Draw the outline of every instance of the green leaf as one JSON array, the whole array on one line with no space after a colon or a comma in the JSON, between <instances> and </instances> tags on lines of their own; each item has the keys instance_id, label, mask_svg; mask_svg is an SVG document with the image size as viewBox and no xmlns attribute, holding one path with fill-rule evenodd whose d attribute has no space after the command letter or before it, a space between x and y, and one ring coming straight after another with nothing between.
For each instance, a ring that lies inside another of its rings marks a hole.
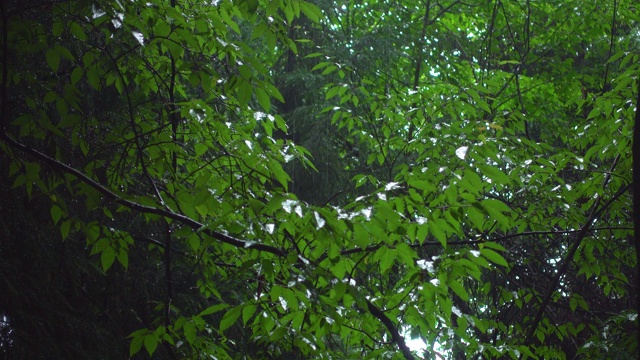
<instances>
[{"instance_id":1,"label":"green leaf","mask_svg":"<svg viewBox=\"0 0 640 360\"><path fill-rule=\"evenodd\" d=\"M314 53L312 53L305 56L304 58L313 58L322 56L325 54L318 52Z\"/></svg>"},{"instance_id":2,"label":"green leaf","mask_svg":"<svg viewBox=\"0 0 640 360\"><path fill-rule=\"evenodd\" d=\"M229 304L224 303L220 303L220 304L213 305L208 307L197 315L200 317L216 313L229 307Z\"/></svg>"},{"instance_id":3,"label":"green leaf","mask_svg":"<svg viewBox=\"0 0 640 360\"><path fill-rule=\"evenodd\" d=\"M72 223L72 221L70 220L64 220L60 226L60 230L62 239L65 240L68 236Z\"/></svg>"},{"instance_id":4,"label":"green leaf","mask_svg":"<svg viewBox=\"0 0 640 360\"><path fill-rule=\"evenodd\" d=\"M499 65L512 64L517 64L515 65L522 63L518 60L504 60L499 62Z\"/></svg>"},{"instance_id":5,"label":"green leaf","mask_svg":"<svg viewBox=\"0 0 640 360\"><path fill-rule=\"evenodd\" d=\"M355 244L359 246L361 248L365 248L371 244L371 240L370 239L369 234L365 228L360 224L358 223L354 223L353 226L353 232L354 240Z\"/></svg>"},{"instance_id":6,"label":"green leaf","mask_svg":"<svg viewBox=\"0 0 640 360\"><path fill-rule=\"evenodd\" d=\"M320 62L311 69L311 71L319 70L319 69L323 68L332 64L331 62Z\"/></svg>"},{"instance_id":7,"label":"green leaf","mask_svg":"<svg viewBox=\"0 0 640 360\"><path fill-rule=\"evenodd\" d=\"M101 84L99 75L98 74L97 69L93 68L89 69L87 69L86 72L87 79L89 83L94 90L100 90L100 84Z\"/></svg>"},{"instance_id":8,"label":"green leaf","mask_svg":"<svg viewBox=\"0 0 640 360\"><path fill-rule=\"evenodd\" d=\"M458 260L459 264L463 266L467 274L469 275L478 281L482 281L481 277L482 273L477 265L466 258L461 258Z\"/></svg>"},{"instance_id":9,"label":"green leaf","mask_svg":"<svg viewBox=\"0 0 640 360\"><path fill-rule=\"evenodd\" d=\"M315 5L309 2L305 1L300 1L300 9L305 16L309 18L312 22L318 23L324 16L321 10Z\"/></svg>"},{"instance_id":10,"label":"green leaf","mask_svg":"<svg viewBox=\"0 0 640 360\"><path fill-rule=\"evenodd\" d=\"M82 41L86 41L87 37L81 25L76 22L72 22L70 26L70 31L73 36Z\"/></svg>"},{"instance_id":11,"label":"green leaf","mask_svg":"<svg viewBox=\"0 0 640 360\"><path fill-rule=\"evenodd\" d=\"M269 161L267 164L268 168L270 169L276 180L280 183L285 191L288 189L288 182L291 180L289 176L284 170L280 164L273 161Z\"/></svg>"},{"instance_id":12,"label":"green leaf","mask_svg":"<svg viewBox=\"0 0 640 360\"><path fill-rule=\"evenodd\" d=\"M237 87L238 97L241 106L246 106L249 102L252 96L253 91L253 87L250 82L249 82L242 80L238 80L239 86Z\"/></svg>"},{"instance_id":13,"label":"green leaf","mask_svg":"<svg viewBox=\"0 0 640 360\"><path fill-rule=\"evenodd\" d=\"M480 255L482 254L478 254L478 256L474 256L476 255L472 253L470 253L468 257L471 262L479 266L486 268L490 268L490 264L489 263L485 258Z\"/></svg>"},{"instance_id":14,"label":"green leaf","mask_svg":"<svg viewBox=\"0 0 640 360\"><path fill-rule=\"evenodd\" d=\"M144 338L144 344L145 348L151 357L155 351L158 345L159 341L159 339L155 333L148 333Z\"/></svg>"},{"instance_id":15,"label":"green leaf","mask_svg":"<svg viewBox=\"0 0 640 360\"><path fill-rule=\"evenodd\" d=\"M272 84L268 82L263 82L262 85L263 85L265 90L269 95L282 103L286 102L285 101L282 95L278 89Z\"/></svg>"},{"instance_id":16,"label":"green leaf","mask_svg":"<svg viewBox=\"0 0 640 360\"><path fill-rule=\"evenodd\" d=\"M63 213L62 209L57 205L55 203L50 209L51 216L55 226L55 224L57 224L61 217Z\"/></svg>"},{"instance_id":17,"label":"green leaf","mask_svg":"<svg viewBox=\"0 0 640 360\"><path fill-rule=\"evenodd\" d=\"M74 85L81 79L84 74L84 69L81 67L77 67L72 71L71 76L71 84Z\"/></svg>"},{"instance_id":18,"label":"green leaf","mask_svg":"<svg viewBox=\"0 0 640 360\"><path fill-rule=\"evenodd\" d=\"M591 119L599 115L600 115L601 111L600 107L596 106L590 111L587 117L587 121L589 119Z\"/></svg>"},{"instance_id":19,"label":"green leaf","mask_svg":"<svg viewBox=\"0 0 640 360\"><path fill-rule=\"evenodd\" d=\"M484 228L485 217L484 215L478 208L474 206L469 206L466 211L469 219L470 219L475 228L483 232Z\"/></svg>"},{"instance_id":20,"label":"green leaf","mask_svg":"<svg viewBox=\"0 0 640 360\"><path fill-rule=\"evenodd\" d=\"M256 13L259 4L258 0L247 0L241 3L244 5L243 9L245 10L246 14L250 16Z\"/></svg>"},{"instance_id":21,"label":"green leaf","mask_svg":"<svg viewBox=\"0 0 640 360\"><path fill-rule=\"evenodd\" d=\"M429 229L430 231L442 245L445 249L447 246L447 236L445 231L445 227L443 225L447 222L443 219L434 219L430 224Z\"/></svg>"},{"instance_id":22,"label":"green leaf","mask_svg":"<svg viewBox=\"0 0 640 360\"><path fill-rule=\"evenodd\" d=\"M242 33L241 32L240 29L238 25L231 17L229 13L225 9L221 7L219 12L220 16L223 20L232 30L238 34Z\"/></svg>"},{"instance_id":23,"label":"green leaf","mask_svg":"<svg viewBox=\"0 0 640 360\"><path fill-rule=\"evenodd\" d=\"M58 21L55 21L52 28L52 34L57 37L58 37L63 34L64 29L64 25L62 22Z\"/></svg>"},{"instance_id":24,"label":"green leaf","mask_svg":"<svg viewBox=\"0 0 640 360\"><path fill-rule=\"evenodd\" d=\"M247 323L255 313L257 309L256 305L251 304L247 304L249 305L244 306L242 310L242 314L243 324L246 325Z\"/></svg>"},{"instance_id":25,"label":"green leaf","mask_svg":"<svg viewBox=\"0 0 640 360\"><path fill-rule=\"evenodd\" d=\"M254 91L259 104L266 112L270 112L270 107L271 105L269 96L266 92L266 91L260 88L256 88Z\"/></svg>"},{"instance_id":26,"label":"green leaf","mask_svg":"<svg viewBox=\"0 0 640 360\"><path fill-rule=\"evenodd\" d=\"M342 87L340 86L336 86L331 88L327 91L325 98L327 100L331 99L333 97L337 96Z\"/></svg>"},{"instance_id":27,"label":"green leaf","mask_svg":"<svg viewBox=\"0 0 640 360\"><path fill-rule=\"evenodd\" d=\"M249 81L253 78L253 74L250 66L246 64L244 64L238 67L238 70L240 74L244 80Z\"/></svg>"},{"instance_id":28,"label":"green leaf","mask_svg":"<svg viewBox=\"0 0 640 360\"><path fill-rule=\"evenodd\" d=\"M68 113L69 108L67 103L63 97L58 97L56 100L56 110L57 110L60 117L64 118ZM46 126L50 124L51 123L46 122L44 126L45 126L50 130L55 133L59 136L65 136L54 126Z\"/></svg>"},{"instance_id":29,"label":"green leaf","mask_svg":"<svg viewBox=\"0 0 640 360\"><path fill-rule=\"evenodd\" d=\"M191 86L196 87L200 84L200 74L197 72L191 72L188 77L188 81Z\"/></svg>"},{"instance_id":30,"label":"green leaf","mask_svg":"<svg viewBox=\"0 0 640 360\"><path fill-rule=\"evenodd\" d=\"M427 224L428 223L418 224L418 229L416 233L416 237L417 241L421 244L425 241L429 232L429 228Z\"/></svg>"},{"instance_id":31,"label":"green leaf","mask_svg":"<svg viewBox=\"0 0 640 360\"><path fill-rule=\"evenodd\" d=\"M622 69L627 67L628 62L635 63L637 62L638 55L637 54L633 52L629 52L622 60L620 63L619 67Z\"/></svg>"},{"instance_id":32,"label":"green leaf","mask_svg":"<svg viewBox=\"0 0 640 360\"><path fill-rule=\"evenodd\" d=\"M330 65L320 74L325 75L332 73L339 68L335 65Z\"/></svg>"},{"instance_id":33,"label":"green leaf","mask_svg":"<svg viewBox=\"0 0 640 360\"><path fill-rule=\"evenodd\" d=\"M101 252L101 256L100 258L102 267L105 272L111 267L114 262L116 257L116 253L114 248L110 246L108 246Z\"/></svg>"},{"instance_id":34,"label":"green leaf","mask_svg":"<svg viewBox=\"0 0 640 360\"><path fill-rule=\"evenodd\" d=\"M463 301L469 301L469 296L467 292L464 288L459 282L455 280L451 280L448 284L455 294L459 296Z\"/></svg>"},{"instance_id":35,"label":"green leaf","mask_svg":"<svg viewBox=\"0 0 640 360\"><path fill-rule=\"evenodd\" d=\"M485 199L481 201L482 206L486 209L491 209L503 212L509 212L511 209L505 204L501 201L497 199Z\"/></svg>"},{"instance_id":36,"label":"green leaf","mask_svg":"<svg viewBox=\"0 0 640 360\"><path fill-rule=\"evenodd\" d=\"M472 99L474 103L482 108L485 112L490 113L491 113L491 110L486 101L480 97L479 93L474 89L470 88L466 90L469 95Z\"/></svg>"},{"instance_id":37,"label":"green leaf","mask_svg":"<svg viewBox=\"0 0 640 360\"><path fill-rule=\"evenodd\" d=\"M491 248L502 252L506 251L505 247L495 242L487 241L489 242L482 243L480 247L487 248Z\"/></svg>"},{"instance_id":38,"label":"green leaf","mask_svg":"<svg viewBox=\"0 0 640 360\"><path fill-rule=\"evenodd\" d=\"M338 279L343 279L347 271L347 263L345 262L337 262L337 263L333 265L330 269L332 274Z\"/></svg>"},{"instance_id":39,"label":"green leaf","mask_svg":"<svg viewBox=\"0 0 640 360\"><path fill-rule=\"evenodd\" d=\"M169 36L171 32L171 27L169 23L168 23L163 19L158 19L153 29L154 31L154 35L158 37L165 37L165 38Z\"/></svg>"},{"instance_id":40,"label":"green leaf","mask_svg":"<svg viewBox=\"0 0 640 360\"><path fill-rule=\"evenodd\" d=\"M504 172L496 167L492 166L478 165L479 168L482 174L492 180L492 183L497 184L510 184L511 180Z\"/></svg>"},{"instance_id":41,"label":"green leaf","mask_svg":"<svg viewBox=\"0 0 640 360\"><path fill-rule=\"evenodd\" d=\"M378 251L382 252L379 263L381 273L386 273L391 267L394 263L396 258L396 250L394 249L390 249L385 247L381 247Z\"/></svg>"},{"instance_id":42,"label":"green leaf","mask_svg":"<svg viewBox=\"0 0 640 360\"><path fill-rule=\"evenodd\" d=\"M286 301L287 305L290 310L296 312L299 308L299 304L298 299L295 292L292 290L288 288L283 288L282 295L283 299Z\"/></svg>"},{"instance_id":43,"label":"green leaf","mask_svg":"<svg viewBox=\"0 0 640 360\"><path fill-rule=\"evenodd\" d=\"M434 185L426 180L413 179L408 182L409 186L410 186L422 191L422 196L432 193L436 189Z\"/></svg>"},{"instance_id":44,"label":"green leaf","mask_svg":"<svg viewBox=\"0 0 640 360\"><path fill-rule=\"evenodd\" d=\"M627 51L620 51L618 52L612 56L611 56L607 62L607 64L614 62L619 59L625 56L630 52Z\"/></svg>"},{"instance_id":45,"label":"green leaf","mask_svg":"<svg viewBox=\"0 0 640 360\"><path fill-rule=\"evenodd\" d=\"M195 324L191 321L188 321L184 323L183 327L183 331L185 338L189 344L194 344L196 340L197 336L197 332Z\"/></svg>"},{"instance_id":46,"label":"green leaf","mask_svg":"<svg viewBox=\"0 0 640 360\"><path fill-rule=\"evenodd\" d=\"M47 50L47 51L45 55L47 63L53 72L57 72L61 61L61 59L60 55L56 50L52 49Z\"/></svg>"},{"instance_id":47,"label":"green leaf","mask_svg":"<svg viewBox=\"0 0 640 360\"><path fill-rule=\"evenodd\" d=\"M501 255L494 251L490 249L486 248L480 248L480 253L486 258L492 262L498 265L504 266L505 267L509 267L508 263L507 262Z\"/></svg>"},{"instance_id":48,"label":"green leaf","mask_svg":"<svg viewBox=\"0 0 640 360\"><path fill-rule=\"evenodd\" d=\"M467 169L464 173L464 181L460 184L470 192L474 194L477 194L484 189L484 184L481 179L476 173L477 172Z\"/></svg>"},{"instance_id":49,"label":"green leaf","mask_svg":"<svg viewBox=\"0 0 640 360\"><path fill-rule=\"evenodd\" d=\"M220 322L220 323L219 331L222 333L232 326L237 321L240 316L242 312L242 307L234 307L225 313Z\"/></svg>"},{"instance_id":50,"label":"green leaf","mask_svg":"<svg viewBox=\"0 0 640 360\"><path fill-rule=\"evenodd\" d=\"M201 143L197 143L194 145L195 155L197 156L201 156L206 153L209 149L209 147L205 144Z\"/></svg>"},{"instance_id":51,"label":"green leaf","mask_svg":"<svg viewBox=\"0 0 640 360\"><path fill-rule=\"evenodd\" d=\"M128 251L124 249L120 249L120 250L117 257L119 263L126 269L128 269Z\"/></svg>"},{"instance_id":52,"label":"green leaf","mask_svg":"<svg viewBox=\"0 0 640 360\"><path fill-rule=\"evenodd\" d=\"M134 335L130 344L130 348L129 352L131 358L132 357L140 351L143 345L144 340L144 336L140 335L136 335L135 337Z\"/></svg>"},{"instance_id":53,"label":"green leaf","mask_svg":"<svg viewBox=\"0 0 640 360\"><path fill-rule=\"evenodd\" d=\"M55 46L55 51L58 52L59 55L64 58L71 61L75 61L75 58L69 50L65 47L58 45Z\"/></svg>"},{"instance_id":54,"label":"green leaf","mask_svg":"<svg viewBox=\"0 0 640 360\"><path fill-rule=\"evenodd\" d=\"M284 11L286 19L288 24L292 24L294 17L294 11L290 4L288 2L282 10Z\"/></svg>"},{"instance_id":55,"label":"green leaf","mask_svg":"<svg viewBox=\"0 0 640 360\"><path fill-rule=\"evenodd\" d=\"M510 221L508 217L503 214L503 212L510 212L510 210L504 203L499 200L495 199L486 199L481 201L481 205L489 214L491 219L496 221L504 228L508 228L510 225Z\"/></svg>"}]
</instances>

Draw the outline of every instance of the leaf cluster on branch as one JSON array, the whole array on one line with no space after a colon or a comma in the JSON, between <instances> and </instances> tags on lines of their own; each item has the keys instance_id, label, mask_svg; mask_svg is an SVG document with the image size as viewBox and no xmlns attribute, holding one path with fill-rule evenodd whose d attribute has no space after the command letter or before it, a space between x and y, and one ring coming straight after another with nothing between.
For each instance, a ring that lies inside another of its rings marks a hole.
<instances>
[{"instance_id":1,"label":"leaf cluster on branch","mask_svg":"<svg viewBox=\"0 0 640 360\"><path fill-rule=\"evenodd\" d=\"M631 1L552 3L454 0L347 2L287 0L277 1L21 1L9 0L0 4L2 52L0 158L1 244L0 284L9 294L0 300L0 356L7 358L281 358L285 359L354 358L520 359L637 357L640 297L637 258L640 245L634 238L634 214L632 164L640 155L632 152L634 119L638 123L639 13Z\"/></svg>"}]
</instances>

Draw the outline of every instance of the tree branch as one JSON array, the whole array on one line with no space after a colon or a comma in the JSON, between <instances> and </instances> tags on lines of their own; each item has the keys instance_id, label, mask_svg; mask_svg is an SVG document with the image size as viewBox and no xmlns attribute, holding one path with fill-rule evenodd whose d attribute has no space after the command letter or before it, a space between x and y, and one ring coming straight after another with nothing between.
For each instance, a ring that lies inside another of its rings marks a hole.
<instances>
[{"instance_id":1,"label":"tree branch","mask_svg":"<svg viewBox=\"0 0 640 360\"><path fill-rule=\"evenodd\" d=\"M0 127L0 131L3 135L6 130L6 125L8 121L8 90L8 56L8 20L5 8L6 4L3 0L0 6L0 15L2 19L2 77L0 86L1 96L1 105L0 112L1 110Z\"/></svg>"},{"instance_id":2,"label":"tree branch","mask_svg":"<svg viewBox=\"0 0 640 360\"><path fill-rule=\"evenodd\" d=\"M636 274L636 279L640 279L640 79L636 79L637 85L637 89L636 110L634 122L632 150L632 166L633 202L633 212L634 234L636 258L636 264L635 268ZM640 281L636 280L636 313L640 315ZM636 316L637 338L638 343L640 343L640 316Z\"/></svg>"},{"instance_id":3,"label":"tree branch","mask_svg":"<svg viewBox=\"0 0 640 360\"><path fill-rule=\"evenodd\" d=\"M58 171L72 175L96 190L107 198L134 211L138 211L142 213L155 214L176 221L193 229L201 232L221 242L232 245L238 248L253 249L273 254L279 257L286 257L289 253L283 249L264 244L238 239L216 231L206 228L205 224L199 222L185 215L171 211L150 206L143 205L130 200L125 199L108 188L80 171L53 158L45 154L23 144L15 140L9 136L3 131L0 135L0 139L10 146L33 156Z\"/></svg>"},{"instance_id":4,"label":"tree branch","mask_svg":"<svg viewBox=\"0 0 640 360\"><path fill-rule=\"evenodd\" d=\"M566 255L561 262L556 274L552 280L550 285L547 290L543 299L525 338L524 346L530 346L536 331L546 308L551 300L551 298L561 279L568 269L574 256L580 245L590 230L592 225L603 211L605 210L631 187L627 185L618 190L614 196L602 206L600 206L601 197L598 198L593 205L587 220L577 233L573 243L569 249ZM610 174L616 167L619 157L616 157L609 172L609 176L605 177L603 187L606 187L610 178Z\"/></svg>"},{"instance_id":5,"label":"tree branch","mask_svg":"<svg viewBox=\"0 0 640 360\"><path fill-rule=\"evenodd\" d=\"M393 340L401 351L404 356L406 360L413 360L415 359L411 351L406 344L404 338L400 334L398 330L391 320L378 308L374 304L367 300L367 307L369 312L374 316L380 320L387 329L391 335Z\"/></svg>"},{"instance_id":6,"label":"tree branch","mask_svg":"<svg viewBox=\"0 0 640 360\"><path fill-rule=\"evenodd\" d=\"M446 245L472 245L490 242L497 242L519 237L546 235L552 235L571 234L580 232L582 230L578 229L576 230L559 230L537 231L531 231L504 235L490 239L465 240L455 241L448 241ZM381 248L385 244L377 244L362 248L356 248L344 250L339 253L342 255L348 255L360 253L376 251ZM429 246L441 246L442 244L438 241L426 241L419 244L407 244L412 248L419 248ZM618 191L614 196L602 209L606 209L609 205L627 191L632 186L629 184ZM635 230L630 227L598 227L588 229L591 231L616 230ZM327 255L326 254L317 259L320 263ZM602 214L600 210L596 215Z\"/></svg>"}]
</instances>

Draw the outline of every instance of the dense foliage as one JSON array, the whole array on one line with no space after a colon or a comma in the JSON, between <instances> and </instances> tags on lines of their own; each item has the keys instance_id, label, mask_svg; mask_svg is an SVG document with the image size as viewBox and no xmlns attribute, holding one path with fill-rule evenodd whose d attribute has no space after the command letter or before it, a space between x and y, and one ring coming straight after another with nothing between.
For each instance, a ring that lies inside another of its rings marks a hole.
<instances>
[{"instance_id":1,"label":"dense foliage","mask_svg":"<svg viewBox=\"0 0 640 360\"><path fill-rule=\"evenodd\" d=\"M132 358L278 358L575 359L634 359L638 357L638 269L633 227L632 148L640 72L640 9L633 0L591 1L413 0L395 1L133 0L29 1L6 0L1 3L1 78L0 191L0 355L7 359Z\"/></svg>"}]
</instances>

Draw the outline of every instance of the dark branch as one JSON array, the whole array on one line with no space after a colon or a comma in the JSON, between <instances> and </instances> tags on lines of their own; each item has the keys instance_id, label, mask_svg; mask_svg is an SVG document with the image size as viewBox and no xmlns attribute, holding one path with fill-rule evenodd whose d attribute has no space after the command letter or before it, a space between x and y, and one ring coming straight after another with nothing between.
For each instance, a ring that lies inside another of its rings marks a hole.
<instances>
[{"instance_id":1,"label":"dark branch","mask_svg":"<svg viewBox=\"0 0 640 360\"><path fill-rule=\"evenodd\" d=\"M178 222L200 232L212 237L221 242L229 244L239 248L251 249L271 253L280 257L286 257L288 252L282 249L260 243L241 240L206 228L205 224L199 222L187 216L172 211L144 205L123 198L106 187L80 171L30 147L16 141L2 131L0 138L11 147L20 150L33 156L57 170L74 176L81 181L90 186L106 197L132 210L144 213L158 215Z\"/></svg>"},{"instance_id":2,"label":"dark branch","mask_svg":"<svg viewBox=\"0 0 640 360\"><path fill-rule=\"evenodd\" d=\"M6 130L6 125L8 121L8 89L8 56L8 18L6 12L6 3L3 1L0 5L0 15L2 19L2 76L0 88L1 92L1 106L0 130L3 135Z\"/></svg>"},{"instance_id":3,"label":"dark branch","mask_svg":"<svg viewBox=\"0 0 640 360\"><path fill-rule=\"evenodd\" d=\"M380 320L387 329L391 335L393 340L397 345L406 359L409 360L414 360L415 358L406 344L404 338L400 334L397 328L391 320L378 308L374 304L367 300L367 304L368 310L373 316Z\"/></svg>"},{"instance_id":4,"label":"dark branch","mask_svg":"<svg viewBox=\"0 0 640 360\"><path fill-rule=\"evenodd\" d=\"M640 79L637 79L637 89L636 110L634 123L632 148L633 164L632 176L633 192L633 212L634 234L636 257L636 265L635 269L637 278L640 279ZM636 280L636 312L640 315L640 282ZM640 317L636 317L637 334L637 340L640 344Z\"/></svg>"},{"instance_id":5,"label":"dark branch","mask_svg":"<svg viewBox=\"0 0 640 360\"><path fill-rule=\"evenodd\" d=\"M527 346L531 345L535 332L550 301L561 279L568 269L574 256L580 245L591 229L591 225L596 221L600 214L604 211L630 188L630 185L626 185L618 190L604 205L600 206L600 196L593 205L587 220L577 233L570 248L560 264L558 269L548 288L535 316L533 322L530 326L524 343ZM608 173L612 173L617 164L617 157ZM603 184L603 188L607 186L610 177L606 177Z\"/></svg>"}]
</instances>

